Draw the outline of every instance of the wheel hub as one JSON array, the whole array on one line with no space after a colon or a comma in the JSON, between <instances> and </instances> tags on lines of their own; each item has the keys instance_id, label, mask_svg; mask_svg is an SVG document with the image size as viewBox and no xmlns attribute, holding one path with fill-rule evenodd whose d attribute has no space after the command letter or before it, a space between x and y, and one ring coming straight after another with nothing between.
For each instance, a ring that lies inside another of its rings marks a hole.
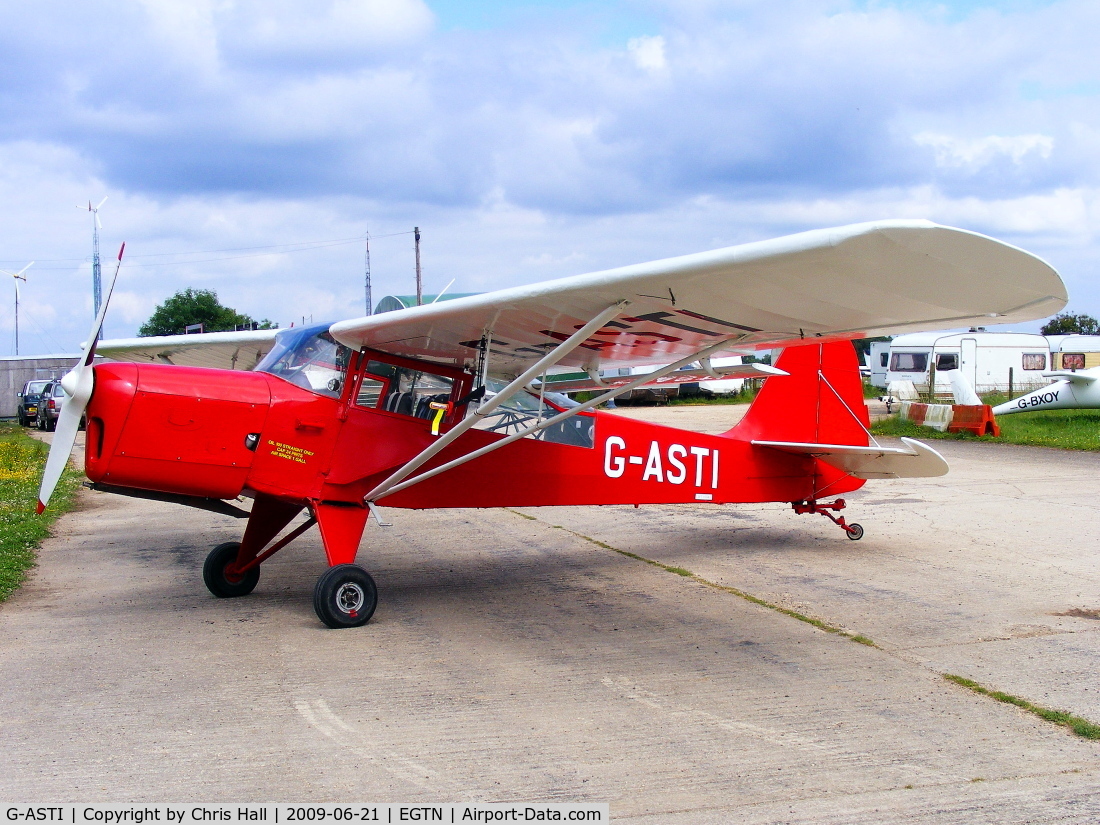
<instances>
[{"instance_id":1,"label":"wheel hub","mask_svg":"<svg viewBox=\"0 0 1100 825\"><path fill-rule=\"evenodd\" d=\"M342 583L336 593L336 604L341 611L355 617L365 604L366 600L366 595L363 589L359 584L351 582Z\"/></svg>"}]
</instances>

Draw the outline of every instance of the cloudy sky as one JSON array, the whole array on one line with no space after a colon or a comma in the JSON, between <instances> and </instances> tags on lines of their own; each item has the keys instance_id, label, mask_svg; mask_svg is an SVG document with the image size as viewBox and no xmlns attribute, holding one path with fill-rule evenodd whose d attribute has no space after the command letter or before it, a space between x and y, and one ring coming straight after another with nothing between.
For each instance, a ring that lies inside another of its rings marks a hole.
<instances>
[{"instance_id":1,"label":"cloudy sky","mask_svg":"<svg viewBox=\"0 0 1100 825\"><path fill-rule=\"evenodd\" d=\"M22 292L20 349L24 353L75 352L91 322L91 218L85 206L108 196L101 213L104 260L125 240L128 252L107 324L108 337L131 336L158 303L182 287L210 288L235 309L282 324L363 315L363 239L370 232L374 297L413 291L413 225L422 227L425 289L473 292L869 219L917 216L986 233L1034 251L1059 268L1071 291L1070 309L1100 316L1100 105L1100 5L1093 0L982 2L775 0L147 0L42 0L6 5L0 43L0 267L17 269L35 259ZM13 290L6 275L0 291L0 356L13 353Z\"/></svg>"}]
</instances>

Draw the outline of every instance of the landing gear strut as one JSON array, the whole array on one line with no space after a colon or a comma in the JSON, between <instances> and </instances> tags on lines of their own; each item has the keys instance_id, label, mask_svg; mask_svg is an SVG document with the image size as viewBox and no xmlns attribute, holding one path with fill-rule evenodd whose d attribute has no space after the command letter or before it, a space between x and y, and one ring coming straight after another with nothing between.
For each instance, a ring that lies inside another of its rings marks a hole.
<instances>
[{"instance_id":1,"label":"landing gear strut","mask_svg":"<svg viewBox=\"0 0 1100 825\"><path fill-rule=\"evenodd\" d=\"M796 514L819 514L828 518L844 530L849 539L855 541L861 539L864 534L864 529L857 523L847 523L843 516L834 516L831 511L840 511L846 507L845 499L838 499L831 503L820 503L812 499L809 499L791 503Z\"/></svg>"},{"instance_id":2,"label":"landing gear strut","mask_svg":"<svg viewBox=\"0 0 1100 825\"><path fill-rule=\"evenodd\" d=\"M313 526L319 525L330 567L318 579L314 593L314 608L321 621L330 628L358 627L367 623L375 612L378 601L377 587L371 576L362 568L350 563L355 557L368 514L367 506L337 502L310 502L311 516L277 541L276 537L304 509L302 504L262 495L256 495L242 542L229 542L216 546L206 559L203 570L204 581L211 592L220 598L245 596L252 592L259 579L261 564Z\"/></svg>"}]
</instances>

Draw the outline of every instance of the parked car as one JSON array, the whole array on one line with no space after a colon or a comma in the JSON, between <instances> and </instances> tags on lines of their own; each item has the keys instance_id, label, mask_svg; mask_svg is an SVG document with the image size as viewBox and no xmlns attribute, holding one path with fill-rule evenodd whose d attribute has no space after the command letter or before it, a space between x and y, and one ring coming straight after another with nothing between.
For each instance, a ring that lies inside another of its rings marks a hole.
<instances>
[{"instance_id":1,"label":"parked car","mask_svg":"<svg viewBox=\"0 0 1100 825\"><path fill-rule=\"evenodd\" d=\"M53 431L56 427L57 421L67 396L63 389L59 380L54 380L47 383L42 390L38 405L36 420L36 427L41 430Z\"/></svg>"},{"instance_id":2,"label":"parked car","mask_svg":"<svg viewBox=\"0 0 1100 825\"><path fill-rule=\"evenodd\" d=\"M44 387L48 384L50 380L31 380L26 382L21 392L18 393L17 415L20 426L29 426L37 421L39 398Z\"/></svg>"}]
</instances>

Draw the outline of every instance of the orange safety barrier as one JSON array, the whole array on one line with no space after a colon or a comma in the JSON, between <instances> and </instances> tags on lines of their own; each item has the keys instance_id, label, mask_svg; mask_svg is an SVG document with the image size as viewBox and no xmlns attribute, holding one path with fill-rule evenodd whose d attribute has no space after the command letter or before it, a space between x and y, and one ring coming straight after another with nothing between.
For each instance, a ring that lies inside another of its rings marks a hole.
<instances>
[{"instance_id":1,"label":"orange safety barrier","mask_svg":"<svg viewBox=\"0 0 1100 825\"><path fill-rule=\"evenodd\" d=\"M926 426L944 432L952 420L952 405L929 404L910 402L903 402L899 414L902 420L907 420L920 426Z\"/></svg>"},{"instance_id":2,"label":"orange safety barrier","mask_svg":"<svg viewBox=\"0 0 1100 825\"><path fill-rule=\"evenodd\" d=\"M949 432L969 431L979 436L987 435L1000 436L1000 428L996 422L990 405L952 405L952 420L948 427Z\"/></svg>"},{"instance_id":3,"label":"orange safety barrier","mask_svg":"<svg viewBox=\"0 0 1100 825\"><path fill-rule=\"evenodd\" d=\"M908 419L919 426L924 426L929 405L921 403L911 403L908 408Z\"/></svg>"}]
</instances>

